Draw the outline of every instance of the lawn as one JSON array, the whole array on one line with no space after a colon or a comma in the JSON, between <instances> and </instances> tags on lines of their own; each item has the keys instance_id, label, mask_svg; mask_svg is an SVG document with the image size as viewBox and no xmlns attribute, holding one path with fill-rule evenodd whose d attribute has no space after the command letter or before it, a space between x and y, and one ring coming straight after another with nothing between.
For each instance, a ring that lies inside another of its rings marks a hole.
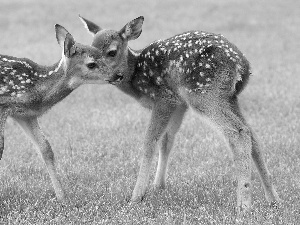
<instances>
[{"instance_id":1,"label":"lawn","mask_svg":"<svg viewBox=\"0 0 300 225\"><path fill-rule=\"evenodd\" d=\"M110 85L87 85L79 88L40 119L40 123L54 150L60 179L68 196L65 203L57 202L47 173L43 164L30 141L12 119L7 120L5 135L5 149L0 165L0 224L7 224L234 224L236 217L234 208L236 204L236 182L233 174L234 170L230 152L220 138L193 112L189 111L178 134L170 160L168 182L166 190L158 192L149 189L145 198L140 204L130 204L129 200L137 177L143 137L150 113L129 97ZM299 0L279 1L222 0L160 1L125 1L57 0L47 1L29 0L25 1L1 0L0 13L0 54L29 58L38 63L50 65L60 60L61 52L55 38L54 24L58 23L66 27L78 42L90 44L93 38L84 28L78 18L78 14L97 23L103 28L120 29L129 21L141 15L145 17L143 32L137 40L130 42L131 48L140 49L156 39L162 39L189 30L201 30L220 33L237 45L251 63L253 72L248 86L240 96L242 110L253 130L258 134L268 166L283 202L278 209L269 208L264 196L257 171L253 169L253 208L243 219L242 224L298 224L300 220L300 77L300 31Z\"/></svg>"}]
</instances>

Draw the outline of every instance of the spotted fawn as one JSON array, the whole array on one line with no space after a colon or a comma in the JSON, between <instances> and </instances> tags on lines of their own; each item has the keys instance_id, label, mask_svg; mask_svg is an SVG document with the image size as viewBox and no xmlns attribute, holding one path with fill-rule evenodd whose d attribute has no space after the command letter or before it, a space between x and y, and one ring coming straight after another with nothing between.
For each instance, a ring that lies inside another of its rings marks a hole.
<instances>
[{"instance_id":1,"label":"spotted fawn","mask_svg":"<svg viewBox=\"0 0 300 225\"><path fill-rule=\"evenodd\" d=\"M119 89L133 97L146 107L153 109L143 146L143 154L137 180L132 197L132 201L140 201L145 194L149 179L149 172L156 146L160 139L162 143L159 153L158 165L154 182L154 188L164 188L167 168L168 158L174 142L175 136L182 122L183 117L189 106L197 112L202 118L211 122L225 137L233 153L238 183L237 192L237 206L238 212L251 207L251 157L255 164L263 184L267 201L275 202L280 200L273 186L271 177L265 163L256 137L242 115L238 102L238 95L246 87L250 74L250 64L240 50L221 35L199 31L189 31L164 40L155 41L143 49L136 51L128 47L128 41L138 38L142 31L143 17L137 18L128 23L119 31L101 29L98 25L86 19L80 17L85 26L94 36L92 45L103 52L105 63L113 69L108 81L116 85Z\"/></svg>"},{"instance_id":2,"label":"spotted fawn","mask_svg":"<svg viewBox=\"0 0 300 225\"><path fill-rule=\"evenodd\" d=\"M1 160L4 147L4 133L5 123L8 116L12 117L23 129L37 147L45 163L51 179L57 198L61 201L64 197L64 193L61 185L58 179L54 163L54 154L49 143L41 131L37 118L42 115L54 105L70 94L75 88L84 83L103 83L103 75L110 73L108 67L104 64L99 50L90 46L85 46L75 42L70 33L60 25L55 26L57 40L62 49L62 57L60 61L52 66L41 66L26 58L18 58L4 55L0 55L0 157Z\"/></svg>"}]
</instances>

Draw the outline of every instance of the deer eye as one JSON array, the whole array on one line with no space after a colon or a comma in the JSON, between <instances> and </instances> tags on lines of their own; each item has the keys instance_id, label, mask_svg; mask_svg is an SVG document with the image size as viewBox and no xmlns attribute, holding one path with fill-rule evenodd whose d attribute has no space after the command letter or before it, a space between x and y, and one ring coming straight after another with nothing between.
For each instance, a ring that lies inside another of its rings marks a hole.
<instances>
[{"instance_id":1,"label":"deer eye","mask_svg":"<svg viewBox=\"0 0 300 225\"><path fill-rule=\"evenodd\" d=\"M107 55L111 57L115 57L117 53L117 50L112 50L108 52Z\"/></svg>"},{"instance_id":2,"label":"deer eye","mask_svg":"<svg viewBox=\"0 0 300 225\"><path fill-rule=\"evenodd\" d=\"M88 63L86 66L90 69L94 69L98 67L98 65L96 63L92 62L93 63Z\"/></svg>"}]
</instances>

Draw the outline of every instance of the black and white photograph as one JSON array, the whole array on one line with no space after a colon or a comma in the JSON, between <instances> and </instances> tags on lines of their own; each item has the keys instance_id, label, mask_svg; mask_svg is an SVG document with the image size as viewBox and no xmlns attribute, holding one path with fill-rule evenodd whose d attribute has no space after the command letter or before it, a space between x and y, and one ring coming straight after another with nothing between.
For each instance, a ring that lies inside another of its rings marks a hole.
<instances>
[{"instance_id":1,"label":"black and white photograph","mask_svg":"<svg viewBox=\"0 0 300 225\"><path fill-rule=\"evenodd\" d=\"M300 225L300 1L294 0L281 1L221 0L163 0L122 0L50 0L0 0L0 224L94 224L229 225L234 224L257 225Z\"/></svg>"}]
</instances>

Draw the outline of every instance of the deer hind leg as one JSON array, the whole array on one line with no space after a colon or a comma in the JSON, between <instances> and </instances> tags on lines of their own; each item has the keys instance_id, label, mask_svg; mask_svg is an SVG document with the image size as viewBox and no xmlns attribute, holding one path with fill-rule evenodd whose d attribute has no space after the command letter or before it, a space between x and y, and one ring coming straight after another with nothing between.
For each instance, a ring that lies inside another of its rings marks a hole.
<instances>
[{"instance_id":1,"label":"deer hind leg","mask_svg":"<svg viewBox=\"0 0 300 225\"><path fill-rule=\"evenodd\" d=\"M280 202L281 200L278 195L274 187L273 186L272 178L269 172L265 162L262 155L259 144L254 133L252 131L252 137L251 135L252 141L252 153L251 155L255 165L259 173L264 189L265 194L267 201L271 203L272 204L276 204L276 202Z\"/></svg>"},{"instance_id":2,"label":"deer hind leg","mask_svg":"<svg viewBox=\"0 0 300 225\"><path fill-rule=\"evenodd\" d=\"M176 134L179 129L183 119L184 113L186 112L187 106L185 105L181 105L180 107L179 105L171 116L171 118L167 127L167 129L162 138L161 149L160 147L157 169L154 184L155 189L164 189L165 187L166 174L167 172L168 160L171 149L172 149L175 137Z\"/></svg>"},{"instance_id":3,"label":"deer hind leg","mask_svg":"<svg viewBox=\"0 0 300 225\"><path fill-rule=\"evenodd\" d=\"M238 183L237 192L237 208L238 212L249 209L250 208L252 199L251 194L251 150L252 146L251 137L251 132L249 127L245 124L243 118L235 111L238 109L237 102L233 100L233 103L227 102L214 102L210 105L210 109L204 110L199 107L194 105L194 109L195 108L202 113L201 114L208 117L216 126L226 138L233 153L233 157L235 166L235 171Z\"/></svg>"},{"instance_id":4,"label":"deer hind leg","mask_svg":"<svg viewBox=\"0 0 300 225\"><path fill-rule=\"evenodd\" d=\"M4 147L4 133L5 125L8 115L9 117L10 110L5 108L0 108L0 161L2 158Z\"/></svg>"},{"instance_id":5,"label":"deer hind leg","mask_svg":"<svg viewBox=\"0 0 300 225\"><path fill-rule=\"evenodd\" d=\"M264 191L267 201L271 203L276 205L277 202L281 202L281 200L278 195L273 185L272 177L270 173L269 172L263 157L260 145L254 132L251 129L251 135L252 147L251 156L254 163L258 171L261 181L263 185ZM243 118L239 110L240 109L237 109L237 113L239 114L241 118Z\"/></svg>"},{"instance_id":6,"label":"deer hind leg","mask_svg":"<svg viewBox=\"0 0 300 225\"><path fill-rule=\"evenodd\" d=\"M14 118L19 124L37 147L44 161L50 177L57 199L61 201L62 200L64 199L64 192L60 183L57 177L57 174L54 163L54 154L51 147L49 143L46 139L41 130L37 119L36 117L32 118Z\"/></svg>"},{"instance_id":7,"label":"deer hind leg","mask_svg":"<svg viewBox=\"0 0 300 225\"><path fill-rule=\"evenodd\" d=\"M151 117L150 121L146 135L143 147L143 153L138 176L136 184L133 192L131 201L136 202L141 201L146 191L147 186L149 182L149 177L150 169L154 154L157 143L166 130L167 126L172 115L176 108L176 106L165 102L156 102L153 108Z\"/></svg>"}]
</instances>

